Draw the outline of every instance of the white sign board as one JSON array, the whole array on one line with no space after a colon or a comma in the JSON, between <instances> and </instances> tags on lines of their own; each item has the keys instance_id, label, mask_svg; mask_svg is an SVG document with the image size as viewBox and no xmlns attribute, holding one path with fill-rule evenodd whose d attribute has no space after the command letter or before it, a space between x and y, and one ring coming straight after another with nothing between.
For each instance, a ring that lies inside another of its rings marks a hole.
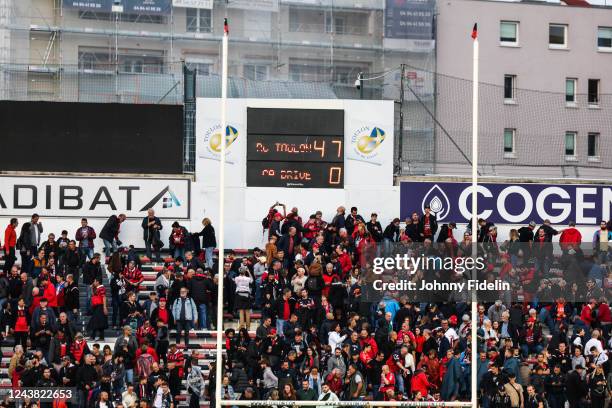
<instances>
[{"instance_id":1,"label":"white sign board","mask_svg":"<svg viewBox=\"0 0 612 408\"><path fill-rule=\"evenodd\" d=\"M145 215L148 208L154 208L158 217L166 219L190 219L190 179L178 178L121 178L99 177L38 177L0 176L0 212L5 216L24 217L37 213L44 217L73 217L106 218L113 214L123 213L130 217L141 217Z\"/></svg>"},{"instance_id":2,"label":"white sign board","mask_svg":"<svg viewBox=\"0 0 612 408\"><path fill-rule=\"evenodd\" d=\"M396 217L399 212L398 189L393 184L394 138L394 101L342 100L235 99L228 99L227 106L225 193L226 203L226 245L235 248L249 247L262 244L262 233L261 220L267 213L268 207L278 200L289 208L296 205L306 220L309 214L321 209L330 221L339 205L357 205L366 215L370 211L380 212L381 220ZM331 109L344 111L344 189L248 187L246 182L247 162L247 108L312 109ZM218 220L218 192L221 133L221 101L217 98L199 98L197 102L196 125L196 182L194 187L193 212L201 217L210 217L214 225ZM199 224L198 220L193 220L194 226Z\"/></svg>"},{"instance_id":3,"label":"white sign board","mask_svg":"<svg viewBox=\"0 0 612 408\"><path fill-rule=\"evenodd\" d=\"M252 10L274 12L278 12L279 8L279 0L230 0L227 4L227 8L235 8L239 9Z\"/></svg>"},{"instance_id":4,"label":"white sign board","mask_svg":"<svg viewBox=\"0 0 612 408\"><path fill-rule=\"evenodd\" d=\"M190 8L205 9L213 9L213 0L173 0L173 6L176 7Z\"/></svg>"}]
</instances>

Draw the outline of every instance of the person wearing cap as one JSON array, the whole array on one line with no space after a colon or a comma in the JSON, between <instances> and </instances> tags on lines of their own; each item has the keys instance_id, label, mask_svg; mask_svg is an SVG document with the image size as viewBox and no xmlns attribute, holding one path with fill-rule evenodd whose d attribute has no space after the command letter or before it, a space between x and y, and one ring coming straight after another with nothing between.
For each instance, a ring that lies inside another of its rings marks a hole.
<instances>
[{"instance_id":1,"label":"person wearing cap","mask_svg":"<svg viewBox=\"0 0 612 408\"><path fill-rule=\"evenodd\" d=\"M57 320L57 317L54 310L48 306L48 299L41 296L39 305L33 310L32 315L32 322L38 322L41 315L47 315L47 321L51 327L55 328L55 324Z\"/></svg>"}]
</instances>

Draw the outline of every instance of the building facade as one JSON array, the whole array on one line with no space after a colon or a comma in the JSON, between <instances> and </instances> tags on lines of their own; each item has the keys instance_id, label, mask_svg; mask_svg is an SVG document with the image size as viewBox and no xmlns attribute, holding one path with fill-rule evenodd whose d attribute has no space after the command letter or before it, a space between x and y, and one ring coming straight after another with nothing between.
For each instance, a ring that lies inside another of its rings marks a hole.
<instances>
[{"instance_id":1,"label":"building facade","mask_svg":"<svg viewBox=\"0 0 612 408\"><path fill-rule=\"evenodd\" d=\"M472 26L477 21L480 52L479 123L479 161L481 174L497 176L599 178L609 179L612 166L612 34L612 9L604 7L577 7L541 2L517 2L447 0L438 2L437 41L436 114L445 131L436 127L436 174L469 174L470 168L462 153L471 158L472 106Z\"/></svg>"}]
</instances>

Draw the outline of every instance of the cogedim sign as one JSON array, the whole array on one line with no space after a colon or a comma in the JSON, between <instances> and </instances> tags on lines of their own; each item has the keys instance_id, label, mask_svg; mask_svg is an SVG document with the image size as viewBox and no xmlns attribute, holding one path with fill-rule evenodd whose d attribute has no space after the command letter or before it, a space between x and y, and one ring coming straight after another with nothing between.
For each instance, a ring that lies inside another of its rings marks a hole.
<instances>
[{"instance_id":1,"label":"cogedim sign","mask_svg":"<svg viewBox=\"0 0 612 408\"><path fill-rule=\"evenodd\" d=\"M576 184L545 184L523 183L512 184L490 183L480 183L477 188L479 217L495 223L504 224L526 223L532 220L539 224L548 218L553 224L565 224L572 220L581 225L597 224L601 219L609 220L611 215L612 201L612 186ZM402 182L400 191L401 217L408 218L414 210L421 214L425 206L429 205L440 222L465 222L471 218L471 183L453 182Z\"/></svg>"},{"instance_id":2,"label":"cogedim sign","mask_svg":"<svg viewBox=\"0 0 612 408\"><path fill-rule=\"evenodd\" d=\"M106 218L113 214L123 213L130 217L142 217L148 208L153 208L159 218L180 219L190 219L190 180L177 178L115 178L93 177L30 177L0 176L0 213L4 216L29 216L34 213L47 217L73 217Z\"/></svg>"}]
</instances>

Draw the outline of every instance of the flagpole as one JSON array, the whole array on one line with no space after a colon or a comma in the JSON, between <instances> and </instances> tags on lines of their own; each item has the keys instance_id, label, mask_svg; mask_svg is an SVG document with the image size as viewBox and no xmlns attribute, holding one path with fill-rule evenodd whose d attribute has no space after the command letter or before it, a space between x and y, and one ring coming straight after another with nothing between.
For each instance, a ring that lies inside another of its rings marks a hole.
<instances>
[{"instance_id":1,"label":"flagpole","mask_svg":"<svg viewBox=\"0 0 612 408\"><path fill-rule=\"evenodd\" d=\"M477 192L478 178L478 107L479 57L479 45L477 31L477 26L475 23L472 35L473 39L473 70L472 133L472 184L471 188L472 208L472 257L478 257L477 249L478 227ZM477 291L473 289L471 311L472 316L471 333L471 347L472 351L471 360L471 401L474 408L478 408L477 393L478 336L477 335L478 322L477 315ZM472 271L472 279L477 279L477 271L475 266Z\"/></svg>"},{"instance_id":2,"label":"flagpole","mask_svg":"<svg viewBox=\"0 0 612 408\"><path fill-rule=\"evenodd\" d=\"M225 155L227 139L226 131L227 125L226 111L227 95L228 69L228 41L229 31L227 17L224 20L224 33L222 41L222 54L221 109L221 143L219 177L219 199L218 246L218 278L216 344L215 407L221 408L222 393L223 353L222 347L223 341L223 319L224 313L223 292L224 270L224 231L225 183L225 168L226 160Z\"/></svg>"}]
</instances>

